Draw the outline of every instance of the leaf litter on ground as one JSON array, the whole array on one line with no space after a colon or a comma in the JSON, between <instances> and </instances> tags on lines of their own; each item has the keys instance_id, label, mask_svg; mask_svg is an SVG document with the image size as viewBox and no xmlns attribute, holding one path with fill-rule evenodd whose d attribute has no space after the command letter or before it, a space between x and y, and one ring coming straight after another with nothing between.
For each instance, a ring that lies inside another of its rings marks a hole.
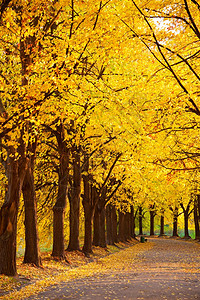
<instances>
[{"instance_id":1,"label":"leaf litter on ground","mask_svg":"<svg viewBox=\"0 0 200 300\"><path fill-rule=\"evenodd\" d=\"M153 243L149 242L144 244L139 243L134 239L126 243L119 243L113 246L109 246L105 249L100 247L93 247L93 254L88 257L84 255L81 251L74 251L66 252L66 261L53 260L50 253L42 253L43 268L38 268L28 264L23 264L23 258L18 258L17 261L18 277L0 276L0 298L5 300L10 299L24 299L34 294L35 295L50 286L58 284L62 282L67 282L78 278L82 278L105 273L112 269L127 269L131 267L138 254L151 248Z\"/></svg>"}]
</instances>

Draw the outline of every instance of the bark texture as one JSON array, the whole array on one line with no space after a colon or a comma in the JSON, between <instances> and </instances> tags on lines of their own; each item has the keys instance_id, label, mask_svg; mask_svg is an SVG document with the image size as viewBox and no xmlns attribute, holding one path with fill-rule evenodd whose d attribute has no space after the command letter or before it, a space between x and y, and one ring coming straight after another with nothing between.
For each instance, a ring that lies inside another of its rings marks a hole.
<instances>
[{"instance_id":1,"label":"bark texture","mask_svg":"<svg viewBox=\"0 0 200 300\"><path fill-rule=\"evenodd\" d=\"M135 229L135 221L137 213L137 210L135 211L133 206L131 206L131 236L132 238L136 238Z\"/></svg>"},{"instance_id":2,"label":"bark texture","mask_svg":"<svg viewBox=\"0 0 200 300\"><path fill-rule=\"evenodd\" d=\"M154 205L152 205L150 209L150 236L153 236L154 234L154 220L156 213L155 212Z\"/></svg>"},{"instance_id":3,"label":"bark texture","mask_svg":"<svg viewBox=\"0 0 200 300\"><path fill-rule=\"evenodd\" d=\"M84 175L82 175L83 179L84 186L84 190L82 203L83 203L85 221L84 226L85 230L84 239L84 243L82 251L86 254L88 254L92 253L92 230L93 220L95 209L95 207L98 201L98 195L96 189L96 188L92 183L92 177L89 173L89 157L86 153L84 156L84 165L83 167Z\"/></svg>"},{"instance_id":4,"label":"bark texture","mask_svg":"<svg viewBox=\"0 0 200 300\"><path fill-rule=\"evenodd\" d=\"M196 196L194 202L194 215L195 231L195 238L196 240L200 240L200 225L199 227L200 220L200 216L198 206L198 196Z\"/></svg>"},{"instance_id":5,"label":"bark texture","mask_svg":"<svg viewBox=\"0 0 200 300\"><path fill-rule=\"evenodd\" d=\"M122 242L125 241L125 214L123 212L119 211L119 227L118 236L118 240Z\"/></svg>"},{"instance_id":6,"label":"bark texture","mask_svg":"<svg viewBox=\"0 0 200 300\"><path fill-rule=\"evenodd\" d=\"M53 208L53 247L52 256L61 259L65 259L65 254L64 249L65 251L64 238L64 220L66 204L68 184L69 180L69 150L65 142L64 131L64 125L61 123L57 128L56 136L58 144L59 158L59 169L58 188L57 199L55 204Z\"/></svg>"},{"instance_id":7,"label":"bark texture","mask_svg":"<svg viewBox=\"0 0 200 300\"><path fill-rule=\"evenodd\" d=\"M80 150L75 147L72 151L73 167L73 173L71 187L71 192L69 193L70 211L70 229L69 244L67 250L69 251L78 250L80 249L79 242L79 224L80 204L81 184L81 177L80 156Z\"/></svg>"},{"instance_id":8,"label":"bark texture","mask_svg":"<svg viewBox=\"0 0 200 300\"><path fill-rule=\"evenodd\" d=\"M143 209L140 205L139 207L139 235L143 235L143 223L142 225L143 217Z\"/></svg>"},{"instance_id":9,"label":"bark texture","mask_svg":"<svg viewBox=\"0 0 200 300\"><path fill-rule=\"evenodd\" d=\"M164 230L164 212L160 217L160 236L161 236L165 235Z\"/></svg>"},{"instance_id":10,"label":"bark texture","mask_svg":"<svg viewBox=\"0 0 200 300\"><path fill-rule=\"evenodd\" d=\"M118 242L117 233L117 216L115 207L110 204L106 206L106 226L107 240L107 244L109 245L113 245Z\"/></svg>"},{"instance_id":11,"label":"bark texture","mask_svg":"<svg viewBox=\"0 0 200 300\"><path fill-rule=\"evenodd\" d=\"M190 212L191 214L190 208L191 202L192 204L192 198L187 205L186 208L184 207L183 203L180 203L180 205L183 211L184 215L184 237L186 238L190 238L189 233L189 223L188 225L189 220Z\"/></svg>"},{"instance_id":12,"label":"bark texture","mask_svg":"<svg viewBox=\"0 0 200 300\"><path fill-rule=\"evenodd\" d=\"M34 168L35 154L37 142L29 146L29 152L31 157L28 164L24 179L22 188L24 204L25 212L25 246L24 263L30 263L36 266L41 266L41 260L39 248L39 241L37 223L37 215L36 198L34 182Z\"/></svg>"},{"instance_id":13,"label":"bark texture","mask_svg":"<svg viewBox=\"0 0 200 300\"><path fill-rule=\"evenodd\" d=\"M174 237L178 237L178 207L175 207L174 211L173 212L173 232L172 236Z\"/></svg>"},{"instance_id":14,"label":"bark texture","mask_svg":"<svg viewBox=\"0 0 200 300\"><path fill-rule=\"evenodd\" d=\"M105 248L106 246L106 239L105 222L105 209L104 205L103 207L98 203L97 203L94 216L94 226L93 241L93 245L98 246Z\"/></svg>"},{"instance_id":15,"label":"bark texture","mask_svg":"<svg viewBox=\"0 0 200 300\"><path fill-rule=\"evenodd\" d=\"M37 217L36 198L34 184L33 170L30 165L29 165L25 176L22 189L23 193L24 204L25 210L25 246L24 263L29 263L33 264L37 266L41 266L41 260L38 242L39 240L38 236L37 221Z\"/></svg>"},{"instance_id":16,"label":"bark texture","mask_svg":"<svg viewBox=\"0 0 200 300\"><path fill-rule=\"evenodd\" d=\"M6 172L8 180L8 188L6 194L4 203L0 210L0 273L9 276L14 276L17 274L16 263L16 245L17 223L17 218L19 202L22 189L22 186L26 170L26 160L23 155L18 161L13 158L14 156L15 150L10 148L10 152L8 154L8 159L7 163Z\"/></svg>"}]
</instances>

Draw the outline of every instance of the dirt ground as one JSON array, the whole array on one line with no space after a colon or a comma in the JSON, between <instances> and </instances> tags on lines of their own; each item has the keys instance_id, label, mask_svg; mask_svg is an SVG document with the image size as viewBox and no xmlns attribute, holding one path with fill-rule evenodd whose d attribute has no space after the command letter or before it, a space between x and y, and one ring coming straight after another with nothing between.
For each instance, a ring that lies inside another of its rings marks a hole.
<instances>
[{"instance_id":1,"label":"dirt ground","mask_svg":"<svg viewBox=\"0 0 200 300\"><path fill-rule=\"evenodd\" d=\"M112 254L110 259L113 266L105 272L104 269L104 261L100 262L100 266L101 271L94 275L75 280L65 283L65 282L50 288L45 291L27 299L75 299L94 300L110 299L114 300L129 299L167 299L171 300L176 299L185 300L200 299L200 246L194 242L177 239L165 238L148 238L147 245L149 242L152 246L145 249L137 254L138 255L131 260L131 253L134 254L134 246L129 249L129 258L126 257L126 250L123 250L125 255L121 255L121 261L123 257L123 264L116 260L117 254Z\"/></svg>"}]
</instances>

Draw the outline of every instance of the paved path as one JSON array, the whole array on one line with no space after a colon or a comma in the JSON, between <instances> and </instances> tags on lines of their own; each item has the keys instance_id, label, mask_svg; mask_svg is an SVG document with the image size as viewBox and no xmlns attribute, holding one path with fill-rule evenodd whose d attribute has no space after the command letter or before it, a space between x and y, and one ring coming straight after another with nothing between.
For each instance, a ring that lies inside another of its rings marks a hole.
<instances>
[{"instance_id":1,"label":"paved path","mask_svg":"<svg viewBox=\"0 0 200 300\"><path fill-rule=\"evenodd\" d=\"M119 270L110 270L109 273L104 273L66 283L63 283L58 286L50 288L45 292L41 293L34 298L27 299L72 299L95 300L110 299L114 300L129 299L148 299L157 300L166 299L170 300L177 299L183 300L200 299L200 246L191 242L180 240L154 238L147 241L153 242L153 246L150 250L139 253L133 261L131 268ZM134 245L132 249L134 250Z\"/></svg>"}]
</instances>

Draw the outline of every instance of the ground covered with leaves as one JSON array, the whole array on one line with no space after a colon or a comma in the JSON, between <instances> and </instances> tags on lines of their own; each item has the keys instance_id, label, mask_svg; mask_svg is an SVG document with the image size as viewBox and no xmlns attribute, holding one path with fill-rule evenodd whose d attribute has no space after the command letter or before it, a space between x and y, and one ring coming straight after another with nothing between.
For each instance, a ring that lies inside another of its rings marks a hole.
<instances>
[{"instance_id":1,"label":"ground covered with leaves","mask_svg":"<svg viewBox=\"0 0 200 300\"><path fill-rule=\"evenodd\" d=\"M11 277L0 275L0 299L22 299L37 292L42 291L46 287L63 281L63 279L68 280L85 276L85 270L80 267L86 266L86 273L88 268L87 265L92 263L97 264L98 269L98 260L120 251L128 247L129 247L139 243L135 239L126 243L119 243L113 246L109 246L105 249L100 247L93 247L93 252L90 256L86 256L80 251L72 251L70 252L66 251L66 261L61 261L52 259L50 252L46 252L42 253L43 268L38 268L28 264L23 264L23 257L17 258L17 263L18 277Z\"/></svg>"},{"instance_id":2,"label":"ground covered with leaves","mask_svg":"<svg viewBox=\"0 0 200 300\"><path fill-rule=\"evenodd\" d=\"M200 244L192 240L188 241L182 239L162 238L155 238L150 238L144 243L133 241L127 244L118 244L107 249L94 248L94 255L90 257L86 257L80 252L73 252L67 253L67 259L71 263L52 261L50 257L44 258L44 269L36 269L29 266L19 265L20 276L17 283L21 283L21 288L11 279L6 279L10 286L13 290L8 293L3 295L2 299L25 299L29 300L42 299L75 299L94 300L110 299L115 300L130 299L149 299L158 300L162 299L175 300L183 300L200 299ZM30 282L25 284L22 277Z\"/></svg>"}]
</instances>

